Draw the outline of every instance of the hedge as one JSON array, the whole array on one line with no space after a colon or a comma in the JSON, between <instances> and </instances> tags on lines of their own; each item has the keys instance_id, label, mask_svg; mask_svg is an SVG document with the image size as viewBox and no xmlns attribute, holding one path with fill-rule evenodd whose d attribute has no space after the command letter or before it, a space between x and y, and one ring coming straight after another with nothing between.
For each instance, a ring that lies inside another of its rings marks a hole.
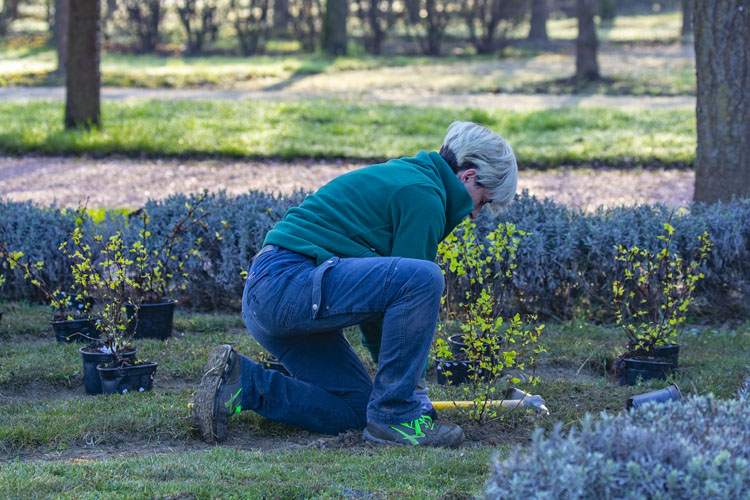
<instances>
[{"instance_id":1,"label":"hedge","mask_svg":"<svg viewBox=\"0 0 750 500\"><path fill-rule=\"evenodd\" d=\"M736 400L718 400L711 396L689 398L685 403L671 402L667 404L649 403L635 411L616 415L603 414L598 420L587 414L578 427L564 434L559 423L547 438L541 429L535 431L530 446L523 448L519 447L504 460L494 459L486 489L486 499L548 499L552 500L585 499L597 500L616 499L669 499L673 500L750 498L750 418L750 395L744 390Z\"/></svg>"},{"instance_id":2,"label":"hedge","mask_svg":"<svg viewBox=\"0 0 750 500\"><path fill-rule=\"evenodd\" d=\"M517 312L564 318L575 316L611 319L611 279L614 269L614 249L617 244L657 249L665 221L670 220L676 231L672 250L687 256L697 247L699 234L707 230L715 246L703 271L706 276L698 285L694 310L697 314L739 318L750 311L750 199L725 204L697 205L673 213L673 209L659 205L611 208L587 213L545 200L540 200L523 193L501 215L482 215L477 222L481 232L501 221L510 221L529 234L519 245L516 271L506 284L509 288L504 295L514 299L500 305L504 315ZM231 197L223 193L209 194L203 204L206 227L195 226L193 237L203 237L203 259L189 262L187 267L190 277L187 288L179 298L187 306L197 309L239 309L243 283L241 274L261 245L265 234L288 208L299 203L305 195L302 191L289 196L276 196L261 192L251 192L243 195ZM0 200L0 242L5 242L9 249L22 251L32 260L45 261L44 274L50 282L68 286L70 281L64 261L57 248L75 225L74 211ZM159 201L150 200L145 206L151 218L151 230L155 235L164 234L184 212L184 203L195 203L196 195L175 195ZM40 300L40 296L18 271L10 273L2 262L8 282L0 290L0 300ZM83 222L87 229L94 228L106 236L121 229L129 241L135 238L139 228L125 217L111 215L98 224L87 218ZM187 237L184 244L188 245L193 238Z\"/></svg>"}]
</instances>

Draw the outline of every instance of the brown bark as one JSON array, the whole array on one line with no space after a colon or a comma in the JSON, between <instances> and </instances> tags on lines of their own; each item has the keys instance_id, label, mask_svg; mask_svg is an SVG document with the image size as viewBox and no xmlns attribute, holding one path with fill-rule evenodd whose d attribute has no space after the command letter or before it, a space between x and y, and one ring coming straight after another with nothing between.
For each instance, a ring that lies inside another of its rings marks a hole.
<instances>
[{"instance_id":1,"label":"brown bark","mask_svg":"<svg viewBox=\"0 0 750 500\"><path fill-rule=\"evenodd\" d=\"M600 78L598 61L597 60L598 42L594 20L595 10L595 0L577 0L578 34L576 42L576 77L580 79L595 80Z\"/></svg>"},{"instance_id":2,"label":"brown bark","mask_svg":"<svg viewBox=\"0 0 750 500\"><path fill-rule=\"evenodd\" d=\"M546 26L549 15L549 0L531 0L531 9L530 28L528 36L528 39L532 41L548 41L548 35Z\"/></svg>"},{"instance_id":3,"label":"brown bark","mask_svg":"<svg viewBox=\"0 0 750 500\"><path fill-rule=\"evenodd\" d=\"M100 125L100 0L70 0L68 35L68 59L66 85L65 128L96 126Z\"/></svg>"},{"instance_id":4,"label":"brown bark","mask_svg":"<svg viewBox=\"0 0 750 500\"><path fill-rule=\"evenodd\" d=\"M697 93L697 136L696 169L694 200L704 202L725 201L736 197L745 198L750 197L750 86L750 6L746 0L695 0L694 17Z\"/></svg>"},{"instance_id":5,"label":"brown bark","mask_svg":"<svg viewBox=\"0 0 750 500\"><path fill-rule=\"evenodd\" d=\"M68 36L69 14L69 0L55 0L54 29L55 42L58 60L58 66L55 73L62 76L66 75L68 51Z\"/></svg>"}]
</instances>

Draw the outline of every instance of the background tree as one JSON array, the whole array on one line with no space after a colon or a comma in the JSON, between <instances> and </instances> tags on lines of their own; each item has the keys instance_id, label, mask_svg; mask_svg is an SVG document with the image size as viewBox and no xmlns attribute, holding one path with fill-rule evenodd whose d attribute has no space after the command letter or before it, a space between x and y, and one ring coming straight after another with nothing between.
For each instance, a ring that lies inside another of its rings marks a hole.
<instances>
[{"instance_id":1,"label":"background tree","mask_svg":"<svg viewBox=\"0 0 750 500\"><path fill-rule=\"evenodd\" d=\"M258 53L267 39L271 28L271 23L269 11L269 0L232 0L229 13L229 18L235 29L241 48L243 55L248 56Z\"/></svg>"},{"instance_id":2,"label":"background tree","mask_svg":"<svg viewBox=\"0 0 750 500\"><path fill-rule=\"evenodd\" d=\"M526 0L465 0L461 12L469 31L469 40L479 54L488 54L493 52L497 49L499 40L504 40L507 30L518 24L526 14Z\"/></svg>"},{"instance_id":3,"label":"background tree","mask_svg":"<svg viewBox=\"0 0 750 500\"><path fill-rule=\"evenodd\" d=\"M288 29L290 21L289 0L274 0L272 8L273 18L273 28L276 33L285 33Z\"/></svg>"},{"instance_id":4,"label":"background tree","mask_svg":"<svg viewBox=\"0 0 750 500\"><path fill-rule=\"evenodd\" d=\"M411 21L410 15L410 23L417 30L416 38L421 47L422 51L427 55L435 56L440 55L445 34L446 29L452 17L459 13L463 2L458 0L421 0L419 4L418 17L416 21Z\"/></svg>"},{"instance_id":5,"label":"background tree","mask_svg":"<svg viewBox=\"0 0 750 500\"><path fill-rule=\"evenodd\" d=\"M307 52L311 52L315 50L320 30L320 13L321 9L320 0L290 0L289 8L290 16L290 22L294 36L300 43L302 50Z\"/></svg>"},{"instance_id":6,"label":"background tree","mask_svg":"<svg viewBox=\"0 0 750 500\"><path fill-rule=\"evenodd\" d=\"M187 40L186 47L187 54L192 55L198 54L202 52L206 42L210 40L215 40L218 34L219 24L222 14L219 9L218 0L180 0L175 5L181 23L185 31Z\"/></svg>"},{"instance_id":7,"label":"background tree","mask_svg":"<svg viewBox=\"0 0 750 500\"><path fill-rule=\"evenodd\" d=\"M601 22L603 24L607 26L611 26L614 22L616 16L617 4L617 0L599 0L599 10L598 10Z\"/></svg>"},{"instance_id":8,"label":"background tree","mask_svg":"<svg viewBox=\"0 0 750 500\"><path fill-rule=\"evenodd\" d=\"M54 26L53 31L58 61L58 65L55 73L62 76L66 75L68 51L68 36L69 14L69 0L54 0Z\"/></svg>"},{"instance_id":9,"label":"background tree","mask_svg":"<svg viewBox=\"0 0 750 500\"><path fill-rule=\"evenodd\" d=\"M140 52L145 53L154 52L161 38L160 30L166 11L162 0L124 0L124 6L128 20L127 25L130 32L137 40Z\"/></svg>"},{"instance_id":10,"label":"background tree","mask_svg":"<svg viewBox=\"0 0 750 500\"><path fill-rule=\"evenodd\" d=\"M323 19L322 40L322 46L326 53L336 56L347 54L347 31L346 27L348 14L348 0L326 0L326 5Z\"/></svg>"},{"instance_id":11,"label":"background tree","mask_svg":"<svg viewBox=\"0 0 750 500\"><path fill-rule=\"evenodd\" d=\"M18 6L20 2L19 0L5 0L2 4L2 8L0 8L0 36L5 36L8 32L9 24L18 17Z\"/></svg>"},{"instance_id":12,"label":"background tree","mask_svg":"<svg viewBox=\"0 0 750 500\"><path fill-rule=\"evenodd\" d=\"M694 7L694 25L697 90L697 143L695 188L694 201L711 202L739 197L750 197L750 91L750 3L746 0L696 0Z\"/></svg>"},{"instance_id":13,"label":"background tree","mask_svg":"<svg viewBox=\"0 0 750 500\"><path fill-rule=\"evenodd\" d=\"M529 41L542 42L549 40L546 26L549 15L549 0L531 0L530 7L530 27L528 37Z\"/></svg>"},{"instance_id":14,"label":"background tree","mask_svg":"<svg viewBox=\"0 0 750 500\"><path fill-rule=\"evenodd\" d=\"M65 128L98 126L100 122L100 0L70 0L69 7L68 40L68 58L66 83Z\"/></svg>"},{"instance_id":15,"label":"background tree","mask_svg":"<svg viewBox=\"0 0 750 500\"><path fill-rule=\"evenodd\" d=\"M598 60L597 61L598 41L594 19L595 11L595 4L596 0L577 0L578 36L576 42L576 78L582 80L595 80L600 78Z\"/></svg>"},{"instance_id":16,"label":"background tree","mask_svg":"<svg viewBox=\"0 0 750 500\"><path fill-rule=\"evenodd\" d=\"M693 33L693 6L694 0L681 0L682 19L681 30L681 35L684 39L689 36Z\"/></svg>"},{"instance_id":17,"label":"background tree","mask_svg":"<svg viewBox=\"0 0 750 500\"><path fill-rule=\"evenodd\" d=\"M357 17L360 19L363 31L363 43L368 53L375 54L381 54L383 44L388 33L399 17L399 12L395 9L395 0L357 0L355 4Z\"/></svg>"}]
</instances>

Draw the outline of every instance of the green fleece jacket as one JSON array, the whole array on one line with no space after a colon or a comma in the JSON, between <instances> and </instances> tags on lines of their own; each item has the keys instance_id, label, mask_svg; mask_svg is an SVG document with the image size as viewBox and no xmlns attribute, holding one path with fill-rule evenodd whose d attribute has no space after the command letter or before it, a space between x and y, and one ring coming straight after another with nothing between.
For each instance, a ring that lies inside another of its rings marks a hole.
<instances>
[{"instance_id":1,"label":"green fleece jacket","mask_svg":"<svg viewBox=\"0 0 750 500\"><path fill-rule=\"evenodd\" d=\"M473 209L473 201L467 190L440 155L435 152L421 152L412 158L402 158L363 168L338 177L307 197L299 206L289 209L284 217L266 236L264 245L273 244L315 258L318 264L335 255L341 258L354 257L396 256L435 261L438 245Z\"/></svg>"},{"instance_id":2,"label":"green fleece jacket","mask_svg":"<svg viewBox=\"0 0 750 500\"><path fill-rule=\"evenodd\" d=\"M272 244L316 258L318 265L333 255L343 258L352 257L396 256L432 261L436 260L438 244L473 210L473 200L464 186L441 156L435 152L421 152L412 158L402 158L363 168L336 178L309 196L297 207L291 208L267 235L263 245ZM363 343L377 363L382 337L382 320L360 325Z\"/></svg>"}]
</instances>

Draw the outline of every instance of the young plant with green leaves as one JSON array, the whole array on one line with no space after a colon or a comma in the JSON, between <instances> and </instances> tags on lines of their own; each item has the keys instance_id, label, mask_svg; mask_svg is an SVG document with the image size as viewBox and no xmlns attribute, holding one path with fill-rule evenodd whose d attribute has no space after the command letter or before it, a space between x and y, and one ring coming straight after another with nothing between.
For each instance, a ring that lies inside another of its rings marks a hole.
<instances>
[{"instance_id":1,"label":"young plant with green leaves","mask_svg":"<svg viewBox=\"0 0 750 500\"><path fill-rule=\"evenodd\" d=\"M190 231L191 226L198 225L206 230L208 224L202 219L207 215L201 204L205 201L207 192L205 190L194 203L185 203L186 212L178 221L174 223L163 238L159 239L152 234L150 225L151 219L145 208L136 214L141 224L137 239L128 250L132 259L131 267L129 273L132 278L127 284L132 288L133 304L155 304L161 302L178 290L184 290L186 281L189 276L184 270L186 262L193 258L200 258L199 248L203 242L203 237L195 236L192 242L188 242L189 248L184 251L179 251L178 246L184 249L183 238L194 233ZM216 231L214 237L221 240L220 232ZM222 230L228 226L224 220Z\"/></svg>"},{"instance_id":2,"label":"young plant with green leaves","mask_svg":"<svg viewBox=\"0 0 750 500\"><path fill-rule=\"evenodd\" d=\"M689 261L671 250L676 229L667 221L664 225L665 233L657 238L663 243L656 252L636 246L626 248L621 245L615 247L616 251L617 271L612 285L617 323L627 334L627 356L649 356L657 346L673 343L679 329L686 319L688 308L694 299L693 294L697 282L704 277L702 269L713 247L707 231L698 236L699 244Z\"/></svg>"},{"instance_id":3,"label":"young plant with green leaves","mask_svg":"<svg viewBox=\"0 0 750 500\"><path fill-rule=\"evenodd\" d=\"M91 312L93 302L90 297L85 297L80 289L74 285L69 293L54 287L49 284L42 274L44 266L44 261L29 262L23 252L9 250L4 242L0 242L0 258L6 262L10 271L17 269L22 271L25 279L29 281L43 296L53 309L53 321L63 321L87 318ZM3 274L2 281L6 279Z\"/></svg>"},{"instance_id":4,"label":"young plant with green leaves","mask_svg":"<svg viewBox=\"0 0 750 500\"><path fill-rule=\"evenodd\" d=\"M477 234L476 223L467 219L440 244L438 251L438 261L448 279L445 293L442 299L441 321L438 326L438 337L434 344L437 359L450 360L454 358L444 338L448 323L457 321L465 345L463 354L469 366L468 382L463 388L464 394L474 403L468 410L470 417L480 423L500 416L500 407L491 403L513 384L520 384L519 372L530 367L531 373L526 382L536 385L534 358L545 349L538 342L545 325L534 326L523 321L517 313L505 326L497 303L504 298L504 280L512 279L517 248L526 233L517 229L512 223L500 224L480 241ZM455 291L450 287L451 282L460 284ZM452 374L446 370L449 381ZM531 316L530 321L535 321L536 317Z\"/></svg>"}]
</instances>

